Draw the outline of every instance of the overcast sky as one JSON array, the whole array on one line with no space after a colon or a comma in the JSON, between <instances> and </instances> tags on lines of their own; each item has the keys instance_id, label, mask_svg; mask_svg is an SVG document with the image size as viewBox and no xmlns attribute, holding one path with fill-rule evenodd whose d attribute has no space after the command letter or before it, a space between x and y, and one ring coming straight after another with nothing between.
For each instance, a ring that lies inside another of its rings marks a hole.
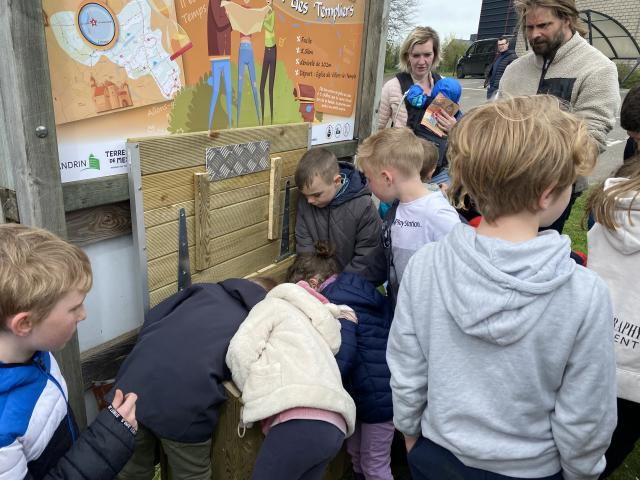
<instances>
[{"instance_id":1,"label":"overcast sky","mask_svg":"<svg viewBox=\"0 0 640 480\"><path fill-rule=\"evenodd\" d=\"M415 24L429 26L433 28L438 32L441 39L443 40L450 34L455 34L456 38L469 39L470 35L477 33L482 0L418 0L419 10L417 13Z\"/></svg>"}]
</instances>

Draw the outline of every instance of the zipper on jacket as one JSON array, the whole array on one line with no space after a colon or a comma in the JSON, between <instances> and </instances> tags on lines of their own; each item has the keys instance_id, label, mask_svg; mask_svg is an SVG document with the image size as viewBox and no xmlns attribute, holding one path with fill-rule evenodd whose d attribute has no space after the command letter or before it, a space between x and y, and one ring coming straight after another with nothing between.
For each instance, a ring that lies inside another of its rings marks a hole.
<instances>
[{"instance_id":1,"label":"zipper on jacket","mask_svg":"<svg viewBox=\"0 0 640 480\"><path fill-rule=\"evenodd\" d=\"M546 58L544 59L543 64L542 72L540 78L537 91L536 93L540 93L541 88L547 72L549 68L555 57L555 53L554 52L553 56L548 59Z\"/></svg>"},{"instance_id":2,"label":"zipper on jacket","mask_svg":"<svg viewBox=\"0 0 640 480\"><path fill-rule=\"evenodd\" d=\"M41 357L39 357L33 361L33 362L40 371L57 387L65 401L65 405L67 406L67 420L68 426L72 439L72 443L75 443L77 437L77 433L75 429L71 420L70 409L67 398L64 393L63 389L59 383L50 373L46 371L46 367Z\"/></svg>"}]
</instances>

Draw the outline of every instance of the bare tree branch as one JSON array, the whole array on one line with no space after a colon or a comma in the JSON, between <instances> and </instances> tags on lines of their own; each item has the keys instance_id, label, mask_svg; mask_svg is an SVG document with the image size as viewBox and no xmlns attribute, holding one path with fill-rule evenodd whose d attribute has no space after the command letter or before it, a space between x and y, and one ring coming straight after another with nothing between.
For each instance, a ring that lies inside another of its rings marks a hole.
<instances>
[{"instance_id":1,"label":"bare tree branch","mask_svg":"<svg viewBox=\"0 0 640 480\"><path fill-rule=\"evenodd\" d=\"M387 43L399 43L406 34L408 30L415 26L414 17L415 19L418 9L418 0L390 0L388 22L388 34Z\"/></svg>"}]
</instances>

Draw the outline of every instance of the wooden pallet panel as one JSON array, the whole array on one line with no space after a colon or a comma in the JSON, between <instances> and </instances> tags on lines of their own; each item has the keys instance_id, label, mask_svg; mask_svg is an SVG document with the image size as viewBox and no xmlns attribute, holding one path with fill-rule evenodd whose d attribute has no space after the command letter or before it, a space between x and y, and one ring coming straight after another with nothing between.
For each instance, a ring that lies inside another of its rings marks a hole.
<instances>
[{"instance_id":1,"label":"wooden pallet panel","mask_svg":"<svg viewBox=\"0 0 640 480\"><path fill-rule=\"evenodd\" d=\"M210 240L208 245L209 257L209 263L206 267L201 269L197 263L195 246L189 247L190 267L193 275L199 270L203 270L232 259L268 244L270 242L267 238L267 221ZM149 290L154 290L175 282L178 262L178 252L172 253L148 262L148 274ZM291 226L295 220L293 214L290 218ZM292 230L291 236L295 235Z\"/></svg>"},{"instance_id":2,"label":"wooden pallet panel","mask_svg":"<svg viewBox=\"0 0 640 480\"><path fill-rule=\"evenodd\" d=\"M210 211L209 225L211 238L215 238L252 225L268 220L268 196L264 195L242 202L232 204L222 208L213 207ZM147 259L151 260L177 251L178 220L150 228L146 230L147 251ZM186 218L187 222L187 232L190 245L195 245L195 218L193 215ZM291 189L291 212L296 213L297 189ZM283 197L284 192L280 192Z\"/></svg>"},{"instance_id":3,"label":"wooden pallet panel","mask_svg":"<svg viewBox=\"0 0 640 480\"><path fill-rule=\"evenodd\" d=\"M308 147L309 130L310 126L306 123L277 125L259 127L237 128L212 132L203 132L148 138L134 139L129 141L139 144L141 173L143 177L149 174L204 165L206 148L226 145L247 143L258 140L267 140L270 144L270 153L276 153Z\"/></svg>"},{"instance_id":4,"label":"wooden pallet panel","mask_svg":"<svg viewBox=\"0 0 640 480\"><path fill-rule=\"evenodd\" d=\"M273 264L279 253L280 247L280 241L269 244L206 270L195 274L191 277L194 283L201 282L217 282L227 278L248 276L263 268ZM177 291L177 281L172 282L172 283L149 292L150 306L153 307L166 298ZM295 235L290 236L289 248L293 252L295 248Z\"/></svg>"}]
</instances>

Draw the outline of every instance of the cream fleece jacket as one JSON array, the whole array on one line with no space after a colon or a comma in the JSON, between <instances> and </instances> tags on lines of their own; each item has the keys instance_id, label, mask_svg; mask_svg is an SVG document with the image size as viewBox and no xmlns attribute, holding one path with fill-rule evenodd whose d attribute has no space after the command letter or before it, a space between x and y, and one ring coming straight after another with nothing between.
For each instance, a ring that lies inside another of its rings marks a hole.
<instances>
[{"instance_id":1,"label":"cream fleece jacket","mask_svg":"<svg viewBox=\"0 0 640 480\"><path fill-rule=\"evenodd\" d=\"M266 297L253 308L231 341L226 358L234 382L242 392L243 409L242 421L249 424L294 407L307 407L328 410L342 415L347 425L347 437L353 433L355 425L355 404L342 385L341 377L334 355L339 350L341 339L339 322L340 308L332 304L324 304L296 284L281 284L269 292Z\"/></svg>"},{"instance_id":2,"label":"cream fleece jacket","mask_svg":"<svg viewBox=\"0 0 640 480\"><path fill-rule=\"evenodd\" d=\"M405 105L403 101L403 94L399 80L395 77L388 81L383 85L378 112L377 128L380 130L386 128L388 123L393 119L397 111L397 115L394 127L405 127L408 119L408 113Z\"/></svg>"},{"instance_id":3,"label":"cream fleece jacket","mask_svg":"<svg viewBox=\"0 0 640 480\"><path fill-rule=\"evenodd\" d=\"M640 197L635 197L640 192L630 192L616 199L616 208L615 217L620 227L612 231L597 223L588 231L588 242L589 252L588 267L598 273L609 287L611 294L613 306L614 337L617 367L617 396L640 404L640 292L637 287L638 272L640 271ZM605 189L629 179L623 178L609 178L605 183Z\"/></svg>"},{"instance_id":4,"label":"cream fleece jacket","mask_svg":"<svg viewBox=\"0 0 640 480\"><path fill-rule=\"evenodd\" d=\"M619 90L617 70L615 64L578 34L576 32L571 39L560 47L544 76L544 80L551 81L558 79L565 80L562 91L549 92L570 102L574 112L585 120L590 132L599 145L601 151L606 150L606 137L615 124L621 101ZM508 96L533 95L538 92L544 65L544 58L531 52L511 63L507 68L501 80L499 89L501 97Z\"/></svg>"}]
</instances>

